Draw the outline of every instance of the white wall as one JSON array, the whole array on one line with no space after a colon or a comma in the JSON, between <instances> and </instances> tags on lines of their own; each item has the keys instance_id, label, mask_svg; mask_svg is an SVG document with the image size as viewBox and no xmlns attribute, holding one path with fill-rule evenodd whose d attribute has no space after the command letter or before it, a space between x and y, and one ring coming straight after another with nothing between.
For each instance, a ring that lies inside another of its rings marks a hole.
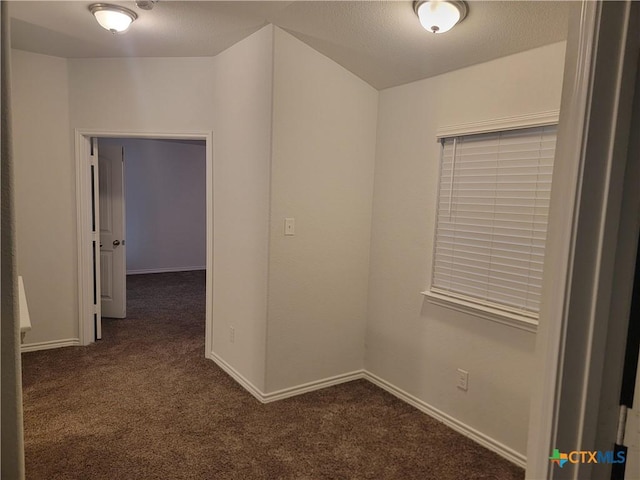
<instances>
[{"instance_id":1,"label":"white wall","mask_svg":"<svg viewBox=\"0 0 640 480\"><path fill-rule=\"evenodd\" d=\"M204 57L192 58L115 58L69 59L70 120L72 128L97 129L108 131L190 133L206 130L211 131L214 125L213 92L211 81L213 77L213 59Z\"/></svg>"},{"instance_id":2,"label":"white wall","mask_svg":"<svg viewBox=\"0 0 640 480\"><path fill-rule=\"evenodd\" d=\"M431 304L419 293L428 287L432 247L438 172L439 149L435 136L438 127L559 109L565 44L559 43L380 92L373 214L366 362L369 371L458 421L522 456L526 450L530 391L534 368L534 334ZM456 368L469 370L469 388L466 393L456 388Z\"/></svg>"},{"instance_id":3,"label":"white wall","mask_svg":"<svg viewBox=\"0 0 640 480\"><path fill-rule=\"evenodd\" d=\"M206 269L206 150L204 141L140 139L99 139L99 145L120 145L124 147L125 155L126 241L127 273L150 273Z\"/></svg>"},{"instance_id":4,"label":"white wall","mask_svg":"<svg viewBox=\"0 0 640 480\"><path fill-rule=\"evenodd\" d=\"M267 391L271 392L363 369L371 210L378 92L351 73L282 30L276 28L274 60L274 105L271 212L267 364ZM296 236L284 236L284 217L295 217Z\"/></svg>"},{"instance_id":5,"label":"white wall","mask_svg":"<svg viewBox=\"0 0 640 480\"><path fill-rule=\"evenodd\" d=\"M75 286L77 282L74 162L69 132L69 107L67 63L64 59L14 50L12 54L13 133L14 138L18 273L23 275L33 329L27 334L25 342L29 344L57 340L78 339L78 305Z\"/></svg>"},{"instance_id":6,"label":"white wall","mask_svg":"<svg viewBox=\"0 0 640 480\"><path fill-rule=\"evenodd\" d=\"M214 135L214 292L214 354L229 364L256 388L263 391L265 386L266 331L270 177L271 143L273 27L267 26L214 58L214 75L212 85L214 93L213 109L216 116ZM236 330L233 343L229 333L230 326Z\"/></svg>"}]
</instances>

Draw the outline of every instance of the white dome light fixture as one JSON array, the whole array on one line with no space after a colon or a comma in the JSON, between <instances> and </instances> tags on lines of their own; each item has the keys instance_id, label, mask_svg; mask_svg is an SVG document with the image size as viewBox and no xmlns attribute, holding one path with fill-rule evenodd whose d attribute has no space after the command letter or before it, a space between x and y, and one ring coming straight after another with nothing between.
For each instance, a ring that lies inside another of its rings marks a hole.
<instances>
[{"instance_id":1,"label":"white dome light fixture","mask_svg":"<svg viewBox=\"0 0 640 480\"><path fill-rule=\"evenodd\" d=\"M414 2L414 9L420 20L420 22L425 29L434 33L443 33L448 31L465 18L467 14L467 7L464 1L442 0L422 0Z\"/></svg>"},{"instance_id":2,"label":"white dome light fixture","mask_svg":"<svg viewBox=\"0 0 640 480\"><path fill-rule=\"evenodd\" d=\"M97 3L89 6L89 10L93 14L100 25L104 28L112 33L120 33L126 31L134 20L137 18L137 14L129 9L115 5Z\"/></svg>"}]
</instances>

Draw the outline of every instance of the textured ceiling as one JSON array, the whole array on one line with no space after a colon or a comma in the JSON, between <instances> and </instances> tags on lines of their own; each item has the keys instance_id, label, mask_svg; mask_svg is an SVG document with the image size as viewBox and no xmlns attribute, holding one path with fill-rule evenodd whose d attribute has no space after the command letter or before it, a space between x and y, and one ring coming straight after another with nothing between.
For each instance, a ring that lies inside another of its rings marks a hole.
<instances>
[{"instance_id":1,"label":"textured ceiling","mask_svg":"<svg viewBox=\"0 0 640 480\"><path fill-rule=\"evenodd\" d=\"M68 58L86 57L161 56L213 56L269 23L279 26L343 66L378 89L399 85L525 50L566 39L570 2L540 1L468 1L469 11L467 18L450 32L434 35L422 29L414 13L412 1L183 1L159 1L151 12L138 9L133 1L110 1L136 11L138 18L125 34L113 35L100 27L87 10L92 1L22 1L10 3L13 48Z\"/></svg>"}]
</instances>

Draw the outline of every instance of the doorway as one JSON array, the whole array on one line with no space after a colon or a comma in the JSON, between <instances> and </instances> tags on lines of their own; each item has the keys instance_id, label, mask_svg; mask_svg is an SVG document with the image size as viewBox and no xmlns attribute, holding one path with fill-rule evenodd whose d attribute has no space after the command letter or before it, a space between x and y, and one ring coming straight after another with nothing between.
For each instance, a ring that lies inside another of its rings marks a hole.
<instances>
[{"instance_id":1,"label":"doorway","mask_svg":"<svg viewBox=\"0 0 640 480\"><path fill-rule=\"evenodd\" d=\"M132 138L98 138L99 173L101 300L102 317L126 318L126 280L133 275L154 274L206 270L206 144L201 140L148 139Z\"/></svg>"},{"instance_id":2,"label":"doorway","mask_svg":"<svg viewBox=\"0 0 640 480\"><path fill-rule=\"evenodd\" d=\"M212 218L213 200L212 135L208 133L183 134L157 133L143 134L120 132L107 132L76 130L76 185L78 228L79 308L80 315L79 329L81 344L87 345L100 338L102 313L101 306L101 281L100 226L99 164L98 159L100 142L110 146L117 142L152 141L168 142L164 146L180 144L186 145L195 142L205 145L205 195L206 199L205 214L205 235L206 241L204 247L205 257L206 281L205 357L210 358L212 339L212 280L213 252L212 248L213 228ZM191 268L196 265L184 265ZM118 246L126 248L126 244Z\"/></svg>"}]
</instances>

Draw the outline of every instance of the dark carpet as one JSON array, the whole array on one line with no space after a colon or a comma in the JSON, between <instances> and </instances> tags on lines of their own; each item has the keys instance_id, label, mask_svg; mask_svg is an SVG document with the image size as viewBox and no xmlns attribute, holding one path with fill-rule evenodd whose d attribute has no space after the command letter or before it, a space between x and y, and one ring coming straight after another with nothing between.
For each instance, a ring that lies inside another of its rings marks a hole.
<instances>
[{"instance_id":1,"label":"dark carpet","mask_svg":"<svg viewBox=\"0 0 640 480\"><path fill-rule=\"evenodd\" d=\"M89 347L74 347L23 354L26 468L28 480L79 479L413 479L461 480L480 479L523 479L524 471L364 380L357 381L265 405L260 404L213 363L204 359L204 272L128 276L128 318L124 320L104 320L103 340Z\"/></svg>"}]
</instances>

